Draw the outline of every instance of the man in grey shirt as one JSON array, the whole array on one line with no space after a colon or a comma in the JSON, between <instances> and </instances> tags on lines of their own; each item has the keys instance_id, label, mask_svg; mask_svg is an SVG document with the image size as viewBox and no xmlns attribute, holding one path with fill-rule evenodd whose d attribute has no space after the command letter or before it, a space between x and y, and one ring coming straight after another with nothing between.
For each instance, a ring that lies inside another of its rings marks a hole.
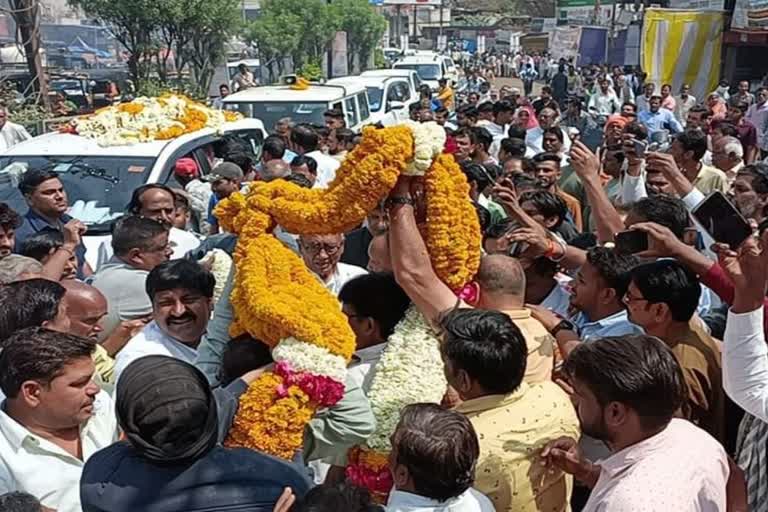
<instances>
[{"instance_id":1,"label":"man in grey shirt","mask_svg":"<svg viewBox=\"0 0 768 512\"><path fill-rule=\"evenodd\" d=\"M108 304L108 312L103 321L103 333L111 333L122 321L145 317L152 313L152 305L145 289L145 283L148 273L156 266L170 258L172 250L168 241L169 227L153 219L129 215L120 219L116 224L111 242L114 255L92 276L90 283L106 297Z\"/></svg>"}]
</instances>

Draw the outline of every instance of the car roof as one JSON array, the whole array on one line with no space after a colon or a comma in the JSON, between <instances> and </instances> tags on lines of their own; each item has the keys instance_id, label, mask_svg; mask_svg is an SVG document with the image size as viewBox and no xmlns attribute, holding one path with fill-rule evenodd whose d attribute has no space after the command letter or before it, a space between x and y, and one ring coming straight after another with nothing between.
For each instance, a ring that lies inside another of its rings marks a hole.
<instances>
[{"instance_id":1,"label":"car roof","mask_svg":"<svg viewBox=\"0 0 768 512\"><path fill-rule=\"evenodd\" d=\"M179 146L198 138L218 133L246 129L259 129L264 132L263 123L257 119L243 119L238 121L226 123L219 129L207 128L190 133L171 140L153 141L121 146L112 146L104 147L99 145L96 140L77 135L55 132L47 133L15 145L0 155L1 156L103 156L126 157L157 157L167 147Z\"/></svg>"},{"instance_id":2,"label":"car roof","mask_svg":"<svg viewBox=\"0 0 768 512\"><path fill-rule=\"evenodd\" d=\"M417 55L407 56L402 59L398 60L395 64L395 66L399 64L431 64L429 63L439 64L440 60L440 56L436 54L432 56L422 55Z\"/></svg>"},{"instance_id":3,"label":"car roof","mask_svg":"<svg viewBox=\"0 0 768 512\"><path fill-rule=\"evenodd\" d=\"M411 69L378 69L376 70L371 70L361 73L361 77L401 77L408 78L417 72Z\"/></svg>"},{"instance_id":4,"label":"car roof","mask_svg":"<svg viewBox=\"0 0 768 512\"><path fill-rule=\"evenodd\" d=\"M318 101L325 102L336 101L348 96L364 91L364 86L355 84L331 85L310 84L307 89L296 90L287 85L283 86L266 86L250 88L227 96L223 101L227 103L252 102L305 102Z\"/></svg>"},{"instance_id":5,"label":"car roof","mask_svg":"<svg viewBox=\"0 0 768 512\"><path fill-rule=\"evenodd\" d=\"M407 78L405 77L379 75L377 76L350 76L331 79L327 82L328 84L349 85L361 85L365 87L378 87L383 85L387 81L391 79L402 78Z\"/></svg>"}]
</instances>

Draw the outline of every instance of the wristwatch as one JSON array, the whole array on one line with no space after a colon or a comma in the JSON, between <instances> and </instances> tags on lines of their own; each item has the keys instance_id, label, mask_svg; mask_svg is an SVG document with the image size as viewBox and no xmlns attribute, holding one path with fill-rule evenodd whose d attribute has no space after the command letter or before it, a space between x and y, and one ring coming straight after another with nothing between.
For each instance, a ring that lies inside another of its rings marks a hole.
<instances>
[{"instance_id":1,"label":"wristwatch","mask_svg":"<svg viewBox=\"0 0 768 512\"><path fill-rule=\"evenodd\" d=\"M563 318L551 331L552 336L556 336L561 330L571 331L578 335L578 331L576 325L572 322Z\"/></svg>"}]
</instances>

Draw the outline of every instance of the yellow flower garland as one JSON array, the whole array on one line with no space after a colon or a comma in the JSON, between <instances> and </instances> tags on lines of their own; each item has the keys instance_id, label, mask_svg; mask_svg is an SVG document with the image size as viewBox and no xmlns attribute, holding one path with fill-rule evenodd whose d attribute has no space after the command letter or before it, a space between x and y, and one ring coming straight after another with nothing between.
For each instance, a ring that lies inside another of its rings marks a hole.
<instances>
[{"instance_id":1,"label":"yellow flower garland","mask_svg":"<svg viewBox=\"0 0 768 512\"><path fill-rule=\"evenodd\" d=\"M354 335L337 301L308 270L301 259L270 234L278 224L288 232L306 234L325 234L345 232L357 226L390 190L413 156L414 148L413 136L406 126L396 126L384 129L364 128L362 143L346 157L328 189L305 189L283 180L254 184L246 195L236 193L218 204L215 213L221 226L239 235L235 253L236 273L231 300L235 315L233 334L245 331L273 347L284 338L292 337L324 348L348 361L354 350ZM468 198L469 188L465 178L451 156L441 155L426 175L427 221L426 240L437 273L451 288L459 288L473 277L479 262L480 236L477 217ZM227 441L227 446L247 446L289 459L301 445L303 430L317 406L297 386L289 386L286 394L277 395L276 390L284 384L281 377L268 372L260 377L241 398L239 410Z\"/></svg>"}]
</instances>

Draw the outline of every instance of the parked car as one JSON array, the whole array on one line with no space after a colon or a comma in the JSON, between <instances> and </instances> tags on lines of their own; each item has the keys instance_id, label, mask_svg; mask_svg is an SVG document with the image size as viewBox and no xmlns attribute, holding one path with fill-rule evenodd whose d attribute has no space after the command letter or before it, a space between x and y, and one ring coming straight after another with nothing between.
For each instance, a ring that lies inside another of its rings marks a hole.
<instances>
[{"instance_id":1,"label":"parked car","mask_svg":"<svg viewBox=\"0 0 768 512\"><path fill-rule=\"evenodd\" d=\"M42 135L14 146L0 154L0 199L22 214L28 209L17 187L19 178L27 169L48 168L58 173L68 195L70 206L69 214L85 223L88 228L84 241L87 250L86 259L96 269L98 247L109 235L113 221L123 215L134 189L146 183L160 183L176 186L172 178L175 164L180 157L195 158L203 176L211 171L205 148L214 144L226 135L234 135L247 141L256 157L260 156L262 144L266 134L262 122L256 119L244 119L236 122L227 123L220 129L204 129L169 140L154 141L122 146L101 147L95 140L76 135L55 132Z\"/></svg>"},{"instance_id":2,"label":"parked car","mask_svg":"<svg viewBox=\"0 0 768 512\"><path fill-rule=\"evenodd\" d=\"M327 85L353 86L357 84L363 85L366 89L369 103L370 115L369 124L380 123L384 126L390 126L408 118L408 106L418 100L418 95L414 93L407 77L388 76L349 76L328 80Z\"/></svg>"}]
</instances>

